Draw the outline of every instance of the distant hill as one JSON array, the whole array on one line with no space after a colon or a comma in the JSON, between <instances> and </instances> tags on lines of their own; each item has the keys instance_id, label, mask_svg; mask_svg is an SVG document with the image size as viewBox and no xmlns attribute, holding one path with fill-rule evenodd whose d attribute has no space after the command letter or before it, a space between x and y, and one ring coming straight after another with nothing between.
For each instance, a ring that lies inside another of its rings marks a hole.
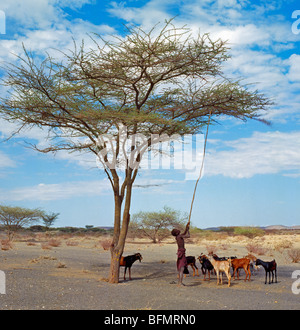
<instances>
[{"instance_id":1,"label":"distant hill","mask_svg":"<svg viewBox=\"0 0 300 330\"><path fill-rule=\"evenodd\" d=\"M263 227L263 226L257 228L260 228L266 230L300 230L300 225L291 226L277 225L269 225L271 226L267 226ZM215 231L220 231L221 229L221 227L207 227L209 228L204 228L203 230ZM226 228L226 226L221 226L224 228ZM244 226L240 226L241 227L246 227ZM229 226L227 227L231 227L233 226ZM239 227L239 226L235 226L235 227ZM254 225L253 227L255 227Z\"/></svg>"},{"instance_id":2,"label":"distant hill","mask_svg":"<svg viewBox=\"0 0 300 330\"><path fill-rule=\"evenodd\" d=\"M300 229L300 225L292 226L276 225L272 225L270 226L262 227L266 230L293 230L297 229L298 230Z\"/></svg>"}]
</instances>

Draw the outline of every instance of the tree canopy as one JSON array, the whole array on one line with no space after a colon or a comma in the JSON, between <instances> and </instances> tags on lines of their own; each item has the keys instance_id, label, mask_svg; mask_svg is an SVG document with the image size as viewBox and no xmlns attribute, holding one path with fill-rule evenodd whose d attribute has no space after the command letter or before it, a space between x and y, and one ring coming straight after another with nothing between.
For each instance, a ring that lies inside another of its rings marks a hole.
<instances>
[{"instance_id":1,"label":"tree canopy","mask_svg":"<svg viewBox=\"0 0 300 330\"><path fill-rule=\"evenodd\" d=\"M44 211L37 209L32 209L14 206L0 205L0 224L2 224L6 230L8 235L8 240L12 240L16 231L24 226L27 226L37 222L45 215Z\"/></svg>"},{"instance_id":2,"label":"tree canopy","mask_svg":"<svg viewBox=\"0 0 300 330\"><path fill-rule=\"evenodd\" d=\"M150 212L144 212L142 211L133 215L132 220L130 226L131 230L135 232L139 232L145 236L151 239L153 243L161 242L164 239L170 236L170 230L175 227L180 228L185 228L183 223L187 220L187 216L183 217L180 212L165 206L162 211Z\"/></svg>"}]
</instances>

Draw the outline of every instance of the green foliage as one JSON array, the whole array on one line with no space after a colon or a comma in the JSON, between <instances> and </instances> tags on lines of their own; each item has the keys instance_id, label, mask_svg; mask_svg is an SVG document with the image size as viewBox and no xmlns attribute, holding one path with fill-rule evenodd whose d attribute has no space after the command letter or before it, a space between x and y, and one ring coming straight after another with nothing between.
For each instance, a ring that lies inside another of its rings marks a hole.
<instances>
[{"instance_id":1,"label":"green foliage","mask_svg":"<svg viewBox=\"0 0 300 330\"><path fill-rule=\"evenodd\" d=\"M39 221L45 214L45 212L39 209L30 209L21 207L13 206L15 207L10 206L0 205L0 224L2 224L6 230L8 235L8 239L11 240L13 239L15 231L25 226L28 226L34 223Z\"/></svg>"},{"instance_id":2,"label":"green foliage","mask_svg":"<svg viewBox=\"0 0 300 330\"><path fill-rule=\"evenodd\" d=\"M170 236L170 230L175 227L180 229L184 228L187 217L186 215L182 216L180 212L165 206L162 211L154 212L140 212L133 215L132 220L130 226L130 230L136 233L140 233L145 236L150 238L153 243L157 243Z\"/></svg>"},{"instance_id":3,"label":"green foliage","mask_svg":"<svg viewBox=\"0 0 300 330\"><path fill-rule=\"evenodd\" d=\"M53 213L45 214L42 216L42 220L44 224L46 227L47 228L51 227L57 219L57 218L59 215L59 213L57 213L51 212Z\"/></svg>"},{"instance_id":4,"label":"green foliage","mask_svg":"<svg viewBox=\"0 0 300 330\"><path fill-rule=\"evenodd\" d=\"M234 234L237 235L242 235L247 237L252 238L259 236L263 236L265 233L266 232L262 229L257 227L234 227Z\"/></svg>"}]
</instances>

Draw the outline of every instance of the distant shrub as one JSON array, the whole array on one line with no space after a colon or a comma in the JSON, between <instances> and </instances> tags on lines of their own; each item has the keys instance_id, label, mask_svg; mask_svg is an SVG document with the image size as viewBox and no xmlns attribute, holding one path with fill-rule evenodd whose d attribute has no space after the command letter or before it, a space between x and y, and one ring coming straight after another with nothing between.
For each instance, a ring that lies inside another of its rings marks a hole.
<instances>
[{"instance_id":1,"label":"distant shrub","mask_svg":"<svg viewBox=\"0 0 300 330\"><path fill-rule=\"evenodd\" d=\"M61 241L57 239L53 239L55 238L51 239L48 241L48 245L52 247L57 247L61 245Z\"/></svg>"},{"instance_id":2,"label":"distant shrub","mask_svg":"<svg viewBox=\"0 0 300 330\"><path fill-rule=\"evenodd\" d=\"M41 248L44 250L51 250L52 249L51 246L50 246L46 243L41 243Z\"/></svg>"},{"instance_id":3,"label":"distant shrub","mask_svg":"<svg viewBox=\"0 0 300 330\"><path fill-rule=\"evenodd\" d=\"M291 259L293 263L298 263L300 260L300 249L291 249L287 251L288 255Z\"/></svg>"},{"instance_id":4,"label":"distant shrub","mask_svg":"<svg viewBox=\"0 0 300 330\"><path fill-rule=\"evenodd\" d=\"M261 246L255 244L249 243L248 245L247 243L246 250L247 248L248 252L253 253L259 255L263 255L267 254L268 251L269 250Z\"/></svg>"},{"instance_id":5,"label":"distant shrub","mask_svg":"<svg viewBox=\"0 0 300 330\"><path fill-rule=\"evenodd\" d=\"M277 242L274 244L274 248L276 251L280 251L281 252L286 249L292 248L293 244L291 241L287 240L283 240L279 242Z\"/></svg>"},{"instance_id":6,"label":"distant shrub","mask_svg":"<svg viewBox=\"0 0 300 330\"><path fill-rule=\"evenodd\" d=\"M249 238L253 238L258 236L262 236L266 233L265 232L263 229L255 227L235 227L234 230L234 234L237 235L241 235L245 236Z\"/></svg>"},{"instance_id":7,"label":"distant shrub","mask_svg":"<svg viewBox=\"0 0 300 330\"><path fill-rule=\"evenodd\" d=\"M79 244L79 242L78 241L68 240L67 242L66 240L66 245L69 246L78 246Z\"/></svg>"},{"instance_id":8,"label":"distant shrub","mask_svg":"<svg viewBox=\"0 0 300 330\"><path fill-rule=\"evenodd\" d=\"M109 250L111 246L112 242L112 241L111 237L110 239L106 238L108 239L104 239L100 241L100 243L103 249L105 250Z\"/></svg>"},{"instance_id":9,"label":"distant shrub","mask_svg":"<svg viewBox=\"0 0 300 330\"><path fill-rule=\"evenodd\" d=\"M233 234L235 229L235 227L230 227L232 226L226 227L221 226L220 229L221 232L226 232L228 234Z\"/></svg>"},{"instance_id":10,"label":"distant shrub","mask_svg":"<svg viewBox=\"0 0 300 330\"><path fill-rule=\"evenodd\" d=\"M208 254L211 255L215 253L216 253L217 249L216 246L211 244L212 245L206 245L206 249Z\"/></svg>"},{"instance_id":11,"label":"distant shrub","mask_svg":"<svg viewBox=\"0 0 300 330\"><path fill-rule=\"evenodd\" d=\"M29 241L25 244L28 246L36 246L37 244L37 243L33 241Z\"/></svg>"},{"instance_id":12,"label":"distant shrub","mask_svg":"<svg viewBox=\"0 0 300 330\"><path fill-rule=\"evenodd\" d=\"M8 239L2 239L1 242L1 250L5 251L9 250L13 248L13 246L12 242Z\"/></svg>"}]
</instances>

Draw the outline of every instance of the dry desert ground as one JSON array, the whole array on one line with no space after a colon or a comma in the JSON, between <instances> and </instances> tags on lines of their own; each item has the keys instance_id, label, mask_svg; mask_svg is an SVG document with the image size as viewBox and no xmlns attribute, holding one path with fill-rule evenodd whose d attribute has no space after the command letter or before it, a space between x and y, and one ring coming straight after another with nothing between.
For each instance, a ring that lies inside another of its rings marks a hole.
<instances>
[{"instance_id":1,"label":"dry desert ground","mask_svg":"<svg viewBox=\"0 0 300 330\"><path fill-rule=\"evenodd\" d=\"M192 237L186 245L187 255L199 256L211 249L220 256L234 256L241 257L247 255L251 246L259 247L257 257L263 260L270 261L275 258L278 265L278 283L264 285L264 270L260 269L251 277L251 281L244 282L244 272L241 271L240 280L233 280L229 289L225 276L223 285L217 285L215 274L210 281L204 281L198 260L199 276L192 277L192 272L184 279L185 287L177 287L176 258L176 245L173 238L157 245L141 239L130 239L126 244L124 255L129 255L138 252L144 257L141 263L137 262L132 265L132 280L123 280L124 267L120 269L120 284L109 284L107 280L110 262L110 252L103 249L102 244L108 237L86 236L58 235L52 236L36 233L29 236L20 235L9 248L4 247L0 252L0 269L5 275L5 294L0 294L0 309L5 310L17 309L26 310L30 309L65 310L73 309L100 310L189 310L228 309L299 309L300 294L293 293L292 286L297 289L297 279L292 279L292 273L300 268L300 263L292 262L288 254L289 249L300 249L300 234L272 234L252 239L242 236L222 237L206 239L199 239Z\"/></svg>"}]
</instances>

